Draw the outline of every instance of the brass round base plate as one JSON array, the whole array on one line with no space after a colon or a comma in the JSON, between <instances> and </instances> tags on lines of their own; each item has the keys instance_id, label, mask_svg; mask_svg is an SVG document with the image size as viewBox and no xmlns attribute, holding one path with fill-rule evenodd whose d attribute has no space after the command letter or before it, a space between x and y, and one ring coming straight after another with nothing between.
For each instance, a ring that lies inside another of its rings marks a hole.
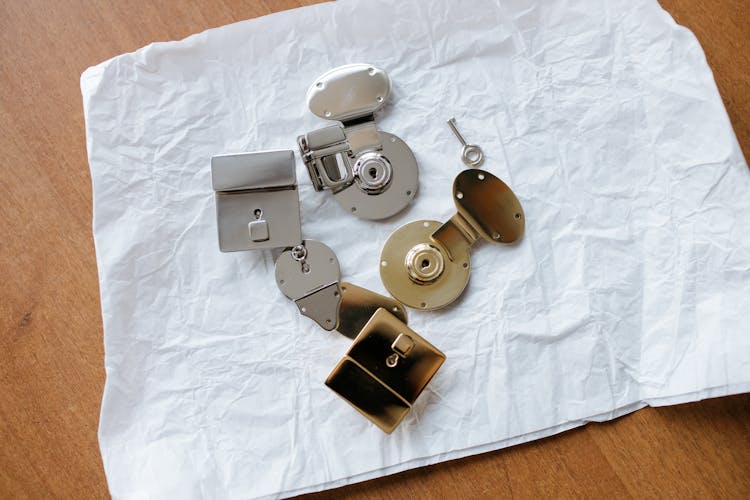
<instances>
[{"instance_id":1,"label":"brass round base plate","mask_svg":"<svg viewBox=\"0 0 750 500\"><path fill-rule=\"evenodd\" d=\"M434 310L444 307L458 298L468 283L470 272L470 260L468 250L461 255L457 255L451 260L443 247L429 237L443 224L437 221L419 220L407 224L394 231L384 245L380 259L380 272L383 283L392 296L407 306L423 310ZM433 262L423 250L426 246L432 247L442 255L441 262ZM420 275L425 281L420 280L418 275L408 270L411 265L430 271L436 267L443 266L439 273L426 272ZM412 262L416 255L420 256L419 262Z\"/></svg>"}]
</instances>

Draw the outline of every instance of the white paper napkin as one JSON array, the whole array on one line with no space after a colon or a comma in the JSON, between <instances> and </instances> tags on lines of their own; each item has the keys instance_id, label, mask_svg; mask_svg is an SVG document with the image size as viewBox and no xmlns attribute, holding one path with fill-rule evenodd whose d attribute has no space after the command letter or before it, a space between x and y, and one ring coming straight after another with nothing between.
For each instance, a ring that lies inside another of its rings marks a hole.
<instances>
[{"instance_id":1,"label":"white paper napkin","mask_svg":"<svg viewBox=\"0 0 750 500\"><path fill-rule=\"evenodd\" d=\"M750 341L746 316L750 305L750 176L701 49L691 32L679 26L653 0L495 1L352 0L294 10L210 30L178 42L156 43L88 69L81 78L94 197L94 233L100 277L107 373L99 435L108 484L115 498L241 498L288 495L327 488L539 438L595 420L607 420L647 405L671 404L750 390ZM378 254L389 233L402 224L420 218L446 220L453 212L451 180L461 170L460 147L444 122L455 115L466 138L484 148L487 168L509 184L524 205L527 234L518 246L477 245L472 251L472 278L460 301L439 312L410 312L410 325L446 353L448 359L400 427L388 437L322 384L351 341L322 331L276 289L271 255L260 252L221 254L218 249L208 158L219 153L295 147L296 136L326 124L306 110L306 87L327 69L356 61L384 67L395 85L392 100L376 119L380 128L403 138L413 148L420 166L420 191L411 209L385 222L367 222L344 212L327 193L315 193L298 158L304 236L325 242L337 252L345 280L385 293L378 274Z\"/></svg>"}]
</instances>

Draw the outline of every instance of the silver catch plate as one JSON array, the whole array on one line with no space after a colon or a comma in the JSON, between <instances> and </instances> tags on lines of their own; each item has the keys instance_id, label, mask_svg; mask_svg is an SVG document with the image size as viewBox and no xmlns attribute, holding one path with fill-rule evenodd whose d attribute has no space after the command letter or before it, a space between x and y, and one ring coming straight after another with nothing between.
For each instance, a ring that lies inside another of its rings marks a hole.
<instances>
[{"instance_id":1,"label":"silver catch plate","mask_svg":"<svg viewBox=\"0 0 750 500\"><path fill-rule=\"evenodd\" d=\"M339 311L341 300L341 293L339 288L340 272L339 263L333 251L323 243L312 240L305 240L302 244L286 250L280 254L276 262L275 274L277 285L284 295L293 300L298 306L301 312L315 321L326 330L334 330L338 325Z\"/></svg>"}]
</instances>

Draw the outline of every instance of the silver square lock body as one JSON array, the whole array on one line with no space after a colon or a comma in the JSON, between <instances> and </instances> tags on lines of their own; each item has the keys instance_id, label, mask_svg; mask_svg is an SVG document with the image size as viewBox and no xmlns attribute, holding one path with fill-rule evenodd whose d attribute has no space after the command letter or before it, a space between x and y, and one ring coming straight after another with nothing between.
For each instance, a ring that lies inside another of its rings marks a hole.
<instances>
[{"instance_id":1,"label":"silver square lock body","mask_svg":"<svg viewBox=\"0 0 750 500\"><path fill-rule=\"evenodd\" d=\"M294 156L291 150L272 151L219 155L211 159L212 184L215 192L218 234L220 250L226 252L271 248L284 248L298 245L302 242L299 197L297 191Z\"/></svg>"}]
</instances>

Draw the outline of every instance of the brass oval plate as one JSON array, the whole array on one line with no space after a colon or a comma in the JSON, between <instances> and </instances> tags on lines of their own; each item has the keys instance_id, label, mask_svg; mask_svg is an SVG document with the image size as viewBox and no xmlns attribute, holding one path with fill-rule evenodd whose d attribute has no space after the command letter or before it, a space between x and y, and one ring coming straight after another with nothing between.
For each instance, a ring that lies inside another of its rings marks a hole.
<instances>
[{"instance_id":1,"label":"brass oval plate","mask_svg":"<svg viewBox=\"0 0 750 500\"><path fill-rule=\"evenodd\" d=\"M390 94L391 86L390 78L383 70L367 64L351 64L332 69L315 80L309 89L307 95L307 101L310 111L324 119L343 121L373 113L384 106Z\"/></svg>"},{"instance_id":2,"label":"brass oval plate","mask_svg":"<svg viewBox=\"0 0 750 500\"><path fill-rule=\"evenodd\" d=\"M454 200L459 212L465 218L479 231L481 237L491 242L511 243L517 240L523 235L525 227L525 217L521 204L511 189L500 179L488 172L480 169L469 169L461 172L455 179L453 189Z\"/></svg>"},{"instance_id":3,"label":"brass oval plate","mask_svg":"<svg viewBox=\"0 0 750 500\"><path fill-rule=\"evenodd\" d=\"M468 249L450 259L444 249L440 248L440 244L429 237L443 224L437 221L418 220L407 224L394 231L384 245L380 259L380 274L385 287L393 297L409 307L424 310L433 310L438 309L454 301L462 293L468 282L471 268ZM443 271L435 280L428 283L418 283L410 278L406 265L406 257L410 250L420 244L428 244L438 247L443 255Z\"/></svg>"}]
</instances>

